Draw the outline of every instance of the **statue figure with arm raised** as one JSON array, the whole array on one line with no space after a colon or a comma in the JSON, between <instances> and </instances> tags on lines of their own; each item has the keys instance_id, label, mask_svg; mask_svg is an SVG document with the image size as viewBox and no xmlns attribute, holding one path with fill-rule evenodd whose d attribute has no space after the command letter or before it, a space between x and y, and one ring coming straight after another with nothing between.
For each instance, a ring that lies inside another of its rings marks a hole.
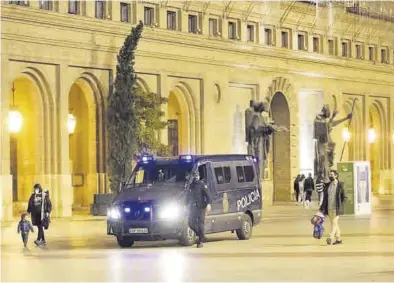
<instances>
[{"instance_id":1,"label":"statue figure with arm raised","mask_svg":"<svg viewBox=\"0 0 394 283\"><path fill-rule=\"evenodd\" d=\"M334 160L335 148L336 144L333 140L331 136L332 129L336 126L346 121L347 120L351 119L352 115L351 113L345 117L338 120L334 120L334 119L338 113L337 106L336 98L334 95L334 102L335 104L333 113L331 114L330 108L328 104L324 105L321 112L316 115L314 122L314 138L316 142L315 151L315 175L319 176L323 175L326 182L328 182L328 178L330 167L334 166Z\"/></svg>"}]
</instances>

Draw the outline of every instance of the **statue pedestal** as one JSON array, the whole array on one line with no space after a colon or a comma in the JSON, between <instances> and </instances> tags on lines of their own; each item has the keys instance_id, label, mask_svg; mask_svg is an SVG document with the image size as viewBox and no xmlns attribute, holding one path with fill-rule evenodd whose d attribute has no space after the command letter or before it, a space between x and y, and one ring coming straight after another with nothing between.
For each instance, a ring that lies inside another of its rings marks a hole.
<instances>
[{"instance_id":1,"label":"statue pedestal","mask_svg":"<svg viewBox=\"0 0 394 283\"><path fill-rule=\"evenodd\" d=\"M262 180L262 202L263 208L268 205L273 205L273 181L271 180Z\"/></svg>"}]
</instances>

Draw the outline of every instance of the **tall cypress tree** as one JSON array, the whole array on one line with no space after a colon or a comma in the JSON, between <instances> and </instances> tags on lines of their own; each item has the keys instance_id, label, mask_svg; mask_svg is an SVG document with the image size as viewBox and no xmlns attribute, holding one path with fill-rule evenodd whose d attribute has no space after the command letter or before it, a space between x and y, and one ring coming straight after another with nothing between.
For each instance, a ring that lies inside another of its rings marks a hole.
<instances>
[{"instance_id":1,"label":"tall cypress tree","mask_svg":"<svg viewBox=\"0 0 394 283\"><path fill-rule=\"evenodd\" d=\"M143 28L143 24L142 21L134 28L132 28L131 33L125 40L124 44L117 57L117 61L116 76L113 89L108 98L107 119L107 131L109 139L109 178L111 191L114 192L118 191L121 182L125 181L132 171L132 161L138 146L135 133L138 127L137 113L134 106L135 102L134 97L136 78L134 67L135 61L135 51L142 34Z\"/></svg>"}]
</instances>

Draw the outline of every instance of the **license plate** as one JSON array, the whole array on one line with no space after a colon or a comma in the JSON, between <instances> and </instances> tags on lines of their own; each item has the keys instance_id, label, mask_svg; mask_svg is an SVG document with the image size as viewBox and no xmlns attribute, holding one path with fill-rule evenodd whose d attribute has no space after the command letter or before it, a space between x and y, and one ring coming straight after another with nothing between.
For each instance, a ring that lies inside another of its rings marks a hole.
<instances>
[{"instance_id":1,"label":"license plate","mask_svg":"<svg viewBox=\"0 0 394 283\"><path fill-rule=\"evenodd\" d=\"M129 228L129 233L132 234L144 234L148 233L148 228L131 228L130 230Z\"/></svg>"}]
</instances>

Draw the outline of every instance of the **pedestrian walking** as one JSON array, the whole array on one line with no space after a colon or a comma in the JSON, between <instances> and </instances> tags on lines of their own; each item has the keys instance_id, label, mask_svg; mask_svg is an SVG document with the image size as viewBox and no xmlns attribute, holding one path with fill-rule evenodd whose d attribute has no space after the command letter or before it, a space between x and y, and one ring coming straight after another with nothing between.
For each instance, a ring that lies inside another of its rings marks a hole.
<instances>
[{"instance_id":1,"label":"pedestrian walking","mask_svg":"<svg viewBox=\"0 0 394 283\"><path fill-rule=\"evenodd\" d=\"M210 211L211 207L212 199L211 195L207 186L200 178L198 171L192 174L193 180L191 184L190 189L188 196L187 202L189 205L189 227L194 231L198 238L197 245L198 249L199 248L203 247L203 243L205 238L204 228L205 230L205 217L206 213Z\"/></svg>"},{"instance_id":2,"label":"pedestrian walking","mask_svg":"<svg viewBox=\"0 0 394 283\"><path fill-rule=\"evenodd\" d=\"M48 229L49 223L49 219L52 206L49 196L49 192L44 192L40 184L34 184L34 191L29 200L27 212L31 215L32 224L37 227L38 232L37 239L33 242L38 246L45 246L46 244L44 229Z\"/></svg>"},{"instance_id":3,"label":"pedestrian walking","mask_svg":"<svg viewBox=\"0 0 394 283\"><path fill-rule=\"evenodd\" d=\"M301 176L302 175L298 174L294 181L294 193L296 202L299 203L299 192L300 194L299 185L299 180Z\"/></svg>"},{"instance_id":4,"label":"pedestrian walking","mask_svg":"<svg viewBox=\"0 0 394 283\"><path fill-rule=\"evenodd\" d=\"M23 213L22 215L21 213L21 219L19 223L18 222L17 233L20 234L21 234L22 242L23 240L24 247L28 247L27 246L29 235L29 231L34 232L34 230L32 224L27 219L27 213Z\"/></svg>"},{"instance_id":5,"label":"pedestrian walking","mask_svg":"<svg viewBox=\"0 0 394 283\"><path fill-rule=\"evenodd\" d=\"M339 216L344 214L344 203L347 198L343 186L343 182L338 181L338 171L332 170L329 175L330 182L324 184L323 194L324 193L322 204L320 207L320 212L322 212L324 216L328 216L329 217L332 229L328 239L327 237L327 244L331 245L332 244L336 245L342 243L340 227L339 226Z\"/></svg>"},{"instance_id":6,"label":"pedestrian walking","mask_svg":"<svg viewBox=\"0 0 394 283\"><path fill-rule=\"evenodd\" d=\"M305 196L305 200L304 204L306 208L309 208L311 201L312 194L315 188L314 179L313 181L312 175L310 172L308 175L308 178L305 179L304 184Z\"/></svg>"},{"instance_id":7,"label":"pedestrian walking","mask_svg":"<svg viewBox=\"0 0 394 283\"><path fill-rule=\"evenodd\" d=\"M298 183L299 185L299 200L298 200L300 204L304 204L305 198L304 184L305 176L303 173L300 178Z\"/></svg>"},{"instance_id":8,"label":"pedestrian walking","mask_svg":"<svg viewBox=\"0 0 394 283\"><path fill-rule=\"evenodd\" d=\"M318 197L319 206L320 204L321 206L323 199L323 195L324 181L324 177L322 176L318 176L316 180L316 182L315 186Z\"/></svg>"}]
</instances>

